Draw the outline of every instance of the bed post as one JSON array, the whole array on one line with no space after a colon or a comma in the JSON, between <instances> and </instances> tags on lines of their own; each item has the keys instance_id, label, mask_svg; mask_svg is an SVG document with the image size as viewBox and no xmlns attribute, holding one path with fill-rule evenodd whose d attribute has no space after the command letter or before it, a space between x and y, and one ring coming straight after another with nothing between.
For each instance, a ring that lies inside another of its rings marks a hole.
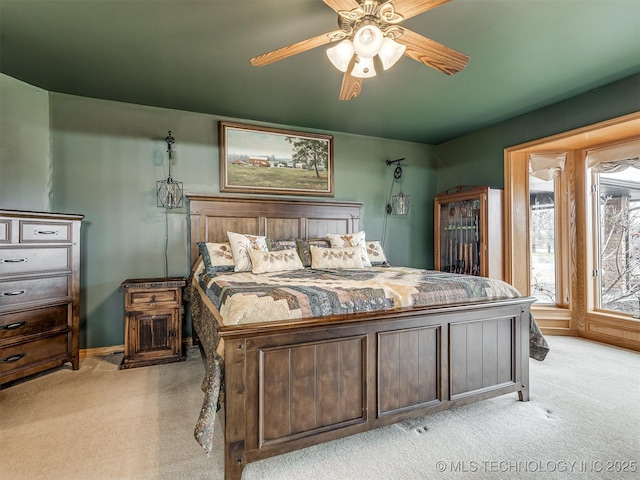
<instances>
[{"instance_id":1,"label":"bed post","mask_svg":"<svg viewBox=\"0 0 640 480\"><path fill-rule=\"evenodd\" d=\"M224 409L225 417L224 433L225 469L225 480L240 480L246 463L245 453L246 445L246 436L245 427L246 423L245 412L245 384L246 345L244 340L227 340L225 344L225 405Z\"/></svg>"},{"instance_id":2,"label":"bed post","mask_svg":"<svg viewBox=\"0 0 640 480\"><path fill-rule=\"evenodd\" d=\"M520 401L525 402L529 401L529 350L530 314L530 303L526 307L521 307L520 321L519 323L520 327L518 331L520 343L519 356L519 367L522 389L518 391L518 396Z\"/></svg>"}]
</instances>

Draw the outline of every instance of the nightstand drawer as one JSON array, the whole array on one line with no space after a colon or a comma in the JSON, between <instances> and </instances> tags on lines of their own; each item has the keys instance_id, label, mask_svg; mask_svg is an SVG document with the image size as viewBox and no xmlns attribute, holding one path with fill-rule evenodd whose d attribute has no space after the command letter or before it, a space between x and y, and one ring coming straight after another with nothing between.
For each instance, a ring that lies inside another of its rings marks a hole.
<instances>
[{"instance_id":1,"label":"nightstand drawer","mask_svg":"<svg viewBox=\"0 0 640 480\"><path fill-rule=\"evenodd\" d=\"M159 289L152 291L138 291L132 290L127 293L128 300L127 303L128 308L134 308L144 306L156 306L178 305L181 294L178 289L169 289L165 290Z\"/></svg>"},{"instance_id":2,"label":"nightstand drawer","mask_svg":"<svg viewBox=\"0 0 640 480\"><path fill-rule=\"evenodd\" d=\"M59 271L69 271L71 267L69 247L46 247L42 248L8 248L0 250L0 276Z\"/></svg>"},{"instance_id":3,"label":"nightstand drawer","mask_svg":"<svg viewBox=\"0 0 640 480\"><path fill-rule=\"evenodd\" d=\"M70 276L63 276L11 281L0 281L0 311L3 307L10 306L17 306L34 302L47 301L66 298L70 298L71 294L71 285Z\"/></svg>"},{"instance_id":4,"label":"nightstand drawer","mask_svg":"<svg viewBox=\"0 0 640 480\"><path fill-rule=\"evenodd\" d=\"M10 371L28 367L39 362L43 362L52 359L61 358L67 355L68 347L68 334L64 334L16 345L0 349L0 373L4 374Z\"/></svg>"},{"instance_id":5,"label":"nightstand drawer","mask_svg":"<svg viewBox=\"0 0 640 480\"><path fill-rule=\"evenodd\" d=\"M39 243L46 242L69 242L71 238L71 223L54 223L35 221L20 221L20 242L23 243L35 242Z\"/></svg>"},{"instance_id":6,"label":"nightstand drawer","mask_svg":"<svg viewBox=\"0 0 640 480\"><path fill-rule=\"evenodd\" d=\"M7 340L21 336L30 335L47 332L53 329L61 329L68 325L69 319L69 312L71 304L46 307L15 313L0 315L0 340Z\"/></svg>"}]
</instances>

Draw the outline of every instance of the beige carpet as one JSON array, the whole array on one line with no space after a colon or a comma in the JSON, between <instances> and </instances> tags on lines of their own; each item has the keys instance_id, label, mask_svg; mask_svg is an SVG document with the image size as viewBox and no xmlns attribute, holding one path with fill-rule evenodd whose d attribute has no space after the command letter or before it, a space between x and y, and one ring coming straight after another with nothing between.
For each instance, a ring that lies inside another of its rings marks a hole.
<instances>
[{"instance_id":1,"label":"beige carpet","mask_svg":"<svg viewBox=\"0 0 640 480\"><path fill-rule=\"evenodd\" d=\"M243 480L343 479L348 480L409 480L439 478L474 479L522 478L639 479L640 473L640 354L574 338L550 337L551 352L543 363L531 360L531 402L522 403L512 394L461 408L249 464L244 471ZM0 478L13 480L32 479L223 479L222 432L216 431L216 451L208 458L193 439L193 430L203 397L199 387L205 370L197 350L191 350L185 362L118 371L121 355L84 359L78 372L64 367L0 390Z\"/></svg>"}]
</instances>

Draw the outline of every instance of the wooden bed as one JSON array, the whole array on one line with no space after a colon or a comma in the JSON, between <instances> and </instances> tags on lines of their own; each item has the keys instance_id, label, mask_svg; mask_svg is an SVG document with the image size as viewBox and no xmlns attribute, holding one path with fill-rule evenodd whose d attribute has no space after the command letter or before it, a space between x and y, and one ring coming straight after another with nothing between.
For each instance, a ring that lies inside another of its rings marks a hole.
<instances>
[{"instance_id":1,"label":"wooden bed","mask_svg":"<svg viewBox=\"0 0 640 480\"><path fill-rule=\"evenodd\" d=\"M409 419L516 391L521 401L528 401L529 313L533 298L523 298L441 307L401 309L289 321L220 327L219 331L224 347L224 418L225 480L239 479L247 463ZM353 202L189 195L191 263L198 258L198 242L226 242L226 231L268 236L275 239L324 237L328 233L350 233L359 230L361 203Z\"/></svg>"}]
</instances>

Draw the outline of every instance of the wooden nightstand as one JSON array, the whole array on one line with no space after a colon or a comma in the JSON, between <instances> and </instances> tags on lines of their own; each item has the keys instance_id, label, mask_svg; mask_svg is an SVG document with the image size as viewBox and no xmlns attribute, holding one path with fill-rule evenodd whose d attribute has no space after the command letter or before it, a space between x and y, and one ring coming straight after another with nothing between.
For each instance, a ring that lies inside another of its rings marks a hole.
<instances>
[{"instance_id":1,"label":"wooden nightstand","mask_svg":"<svg viewBox=\"0 0 640 480\"><path fill-rule=\"evenodd\" d=\"M182 290L187 281L181 277L171 278L139 279L127 279L121 285L124 291L125 329L124 358L120 368L128 368L180 361L185 359L182 352Z\"/></svg>"}]
</instances>

